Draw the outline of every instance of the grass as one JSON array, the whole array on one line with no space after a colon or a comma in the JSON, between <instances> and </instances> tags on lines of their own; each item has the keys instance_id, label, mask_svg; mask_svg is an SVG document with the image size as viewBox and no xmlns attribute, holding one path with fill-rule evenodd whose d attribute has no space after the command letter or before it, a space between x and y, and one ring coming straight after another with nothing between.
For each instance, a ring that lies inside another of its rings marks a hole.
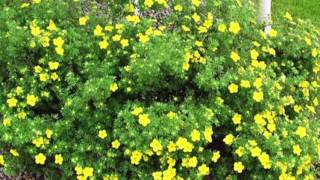
<instances>
[{"instance_id":1,"label":"grass","mask_svg":"<svg viewBox=\"0 0 320 180\"><path fill-rule=\"evenodd\" d=\"M273 6L272 5L273 10L273 17L282 17L287 11L295 17L298 17L304 19L310 19L316 26L320 27L320 0L272 0Z\"/></svg>"}]
</instances>

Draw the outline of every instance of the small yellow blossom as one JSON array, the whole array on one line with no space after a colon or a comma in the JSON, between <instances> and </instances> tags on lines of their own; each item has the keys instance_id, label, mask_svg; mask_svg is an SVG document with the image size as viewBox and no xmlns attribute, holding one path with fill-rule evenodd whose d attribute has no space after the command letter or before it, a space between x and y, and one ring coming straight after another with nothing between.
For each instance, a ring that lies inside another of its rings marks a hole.
<instances>
[{"instance_id":1,"label":"small yellow blossom","mask_svg":"<svg viewBox=\"0 0 320 180\"><path fill-rule=\"evenodd\" d=\"M94 36L100 37L98 36L104 36L103 29L100 25L99 25L98 24L94 30Z\"/></svg>"},{"instance_id":2,"label":"small yellow blossom","mask_svg":"<svg viewBox=\"0 0 320 180\"><path fill-rule=\"evenodd\" d=\"M237 22L231 22L229 26L229 31L234 34L238 34L240 32L241 28L239 23Z\"/></svg>"},{"instance_id":3,"label":"small yellow blossom","mask_svg":"<svg viewBox=\"0 0 320 180\"><path fill-rule=\"evenodd\" d=\"M10 126L11 124L11 119L9 118L4 118L3 121L3 125L6 126Z\"/></svg>"},{"instance_id":4,"label":"small yellow blossom","mask_svg":"<svg viewBox=\"0 0 320 180\"><path fill-rule=\"evenodd\" d=\"M3 166L5 165L5 160L3 155L0 155L0 165Z\"/></svg>"},{"instance_id":5,"label":"small yellow blossom","mask_svg":"<svg viewBox=\"0 0 320 180\"><path fill-rule=\"evenodd\" d=\"M63 162L63 158L61 154L56 154L55 157L55 164L62 165Z\"/></svg>"},{"instance_id":6,"label":"small yellow blossom","mask_svg":"<svg viewBox=\"0 0 320 180\"><path fill-rule=\"evenodd\" d=\"M53 133L54 132L50 129L46 129L45 134L46 132L46 137L50 139L52 137Z\"/></svg>"},{"instance_id":7,"label":"small yellow blossom","mask_svg":"<svg viewBox=\"0 0 320 180\"><path fill-rule=\"evenodd\" d=\"M26 99L27 99L27 104L31 106L35 106L37 102L37 98L38 99L36 96L32 95L28 95Z\"/></svg>"},{"instance_id":8,"label":"small yellow blossom","mask_svg":"<svg viewBox=\"0 0 320 180\"><path fill-rule=\"evenodd\" d=\"M83 170L83 175L85 178L86 179L88 177L92 177L93 175L93 171L94 171L92 167L85 167Z\"/></svg>"},{"instance_id":9,"label":"small yellow blossom","mask_svg":"<svg viewBox=\"0 0 320 180\"><path fill-rule=\"evenodd\" d=\"M112 141L111 145L112 143L112 148L117 149L119 148L121 144L119 140L116 140Z\"/></svg>"},{"instance_id":10,"label":"small yellow blossom","mask_svg":"<svg viewBox=\"0 0 320 180\"><path fill-rule=\"evenodd\" d=\"M194 129L193 131L192 129L191 136L191 140L194 142L200 141L200 132L198 130Z\"/></svg>"},{"instance_id":11,"label":"small yellow blossom","mask_svg":"<svg viewBox=\"0 0 320 180\"><path fill-rule=\"evenodd\" d=\"M183 8L179 3L178 5L174 6L174 10L180 12L184 9Z\"/></svg>"},{"instance_id":12,"label":"small yellow blossom","mask_svg":"<svg viewBox=\"0 0 320 180\"><path fill-rule=\"evenodd\" d=\"M49 25L47 28L48 30L53 31L57 31L57 28L53 20L50 20Z\"/></svg>"},{"instance_id":13,"label":"small yellow blossom","mask_svg":"<svg viewBox=\"0 0 320 180\"><path fill-rule=\"evenodd\" d=\"M18 157L19 155L18 151L15 149L10 149L10 152L13 156Z\"/></svg>"},{"instance_id":14,"label":"small yellow blossom","mask_svg":"<svg viewBox=\"0 0 320 180\"><path fill-rule=\"evenodd\" d=\"M7 103L9 107L16 107L18 102L19 101L15 98L9 98L11 99L7 99Z\"/></svg>"},{"instance_id":15,"label":"small yellow blossom","mask_svg":"<svg viewBox=\"0 0 320 180\"><path fill-rule=\"evenodd\" d=\"M219 32L225 32L227 27L226 26L225 24L219 24L218 29Z\"/></svg>"},{"instance_id":16,"label":"small yellow blossom","mask_svg":"<svg viewBox=\"0 0 320 180\"><path fill-rule=\"evenodd\" d=\"M57 62L49 61L48 64L50 70L57 70L60 64L58 63L60 62Z\"/></svg>"},{"instance_id":17,"label":"small yellow blossom","mask_svg":"<svg viewBox=\"0 0 320 180\"><path fill-rule=\"evenodd\" d=\"M234 124L241 124L242 116L241 114L235 113L232 119Z\"/></svg>"},{"instance_id":18,"label":"small yellow blossom","mask_svg":"<svg viewBox=\"0 0 320 180\"><path fill-rule=\"evenodd\" d=\"M230 146L233 142L234 140L234 136L231 134L227 134L229 135L225 136L225 139L224 137L223 141L225 144Z\"/></svg>"},{"instance_id":19,"label":"small yellow blossom","mask_svg":"<svg viewBox=\"0 0 320 180\"><path fill-rule=\"evenodd\" d=\"M112 83L110 86L110 91L112 92L116 92L118 90L118 86L117 83Z\"/></svg>"},{"instance_id":20,"label":"small yellow blossom","mask_svg":"<svg viewBox=\"0 0 320 180\"><path fill-rule=\"evenodd\" d=\"M297 156L301 156L300 155L302 151L299 145L293 145L293 153L297 155Z\"/></svg>"},{"instance_id":21,"label":"small yellow blossom","mask_svg":"<svg viewBox=\"0 0 320 180\"><path fill-rule=\"evenodd\" d=\"M253 147L255 148L251 148L251 156L254 157L259 157L262 151L261 150L259 147Z\"/></svg>"},{"instance_id":22,"label":"small yellow blossom","mask_svg":"<svg viewBox=\"0 0 320 180\"><path fill-rule=\"evenodd\" d=\"M246 88L250 88L251 87L250 82L251 81L245 80L241 80L240 85L241 87Z\"/></svg>"},{"instance_id":23,"label":"small yellow blossom","mask_svg":"<svg viewBox=\"0 0 320 180\"><path fill-rule=\"evenodd\" d=\"M212 142L212 139L213 131L211 127L207 127L204 132L204 136L206 141L208 142Z\"/></svg>"},{"instance_id":24,"label":"small yellow blossom","mask_svg":"<svg viewBox=\"0 0 320 180\"><path fill-rule=\"evenodd\" d=\"M202 165L198 167L199 174L202 176L204 176L209 175L210 171L209 167L205 164L202 164Z\"/></svg>"},{"instance_id":25,"label":"small yellow blossom","mask_svg":"<svg viewBox=\"0 0 320 180\"><path fill-rule=\"evenodd\" d=\"M220 156L220 151L217 151L213 153L211 160L215 163L219 160Z\"/></svg>"},{"instance_id":26,"label":"small yellow blossom","mask_svg":"<svg viewBox=\"0 0 320 180\"><path fill-rule=\"evenodd\" d=\"M109 42L108 44L107 40L104 39L103 41L99 42L99 45L100 49L107 49L108 45L109 47Z\"/></svg>"},{"instance_id":27,"label":"small yellow blossom","mask_svg":"<svg viewBox=\"0 0 320 180\"><path fill-rule=\"evenodd\" d=\"M39 154L35 156L35 163L37 164L44 165L46 160L46 156L42 153L39 153Z\"/></svg>"},{"instance_id":28,"label":"small yellow blossom","mask_svg":"<svg viewBox=\"0 0 320 180\"><path fill-rule=\"evenodd\" d=\"M262 91L255 91L253 94L253 98L256 102L260 102L264 99L264 95Z\"/></svg>"},{"instance_id":29,"label":"small yellow blossom","mask_svg":"<svg viewBox=\"0 0 320 180\"><path fill-rule=\"evenodd\" d=\"M140 125L141 124L144 128L145 127L150 123L150 120L148 114L143 114L139 115L138 121Z\"/></svg>"},{"instance_id":30,"label":"small yellow blossom","mask_svg":"<svg viewBox=\"0 0 320 180\"><path fill-rule=\"evenodd\" d=\"M137 151L133 151L130 158L131 160L131 164L135 165L139 165L140 161L142 157L142 153L141 152L136 150Z\"/></svg>"},{"instance_id":31,"label":"small yellow blossom","mask_svg":"<svg viewBox=\"0 0 320 180\"><path fill-rule=\"evenodd\" d=\"M106 135L108 135L106 130L99 130L98 135L99 138L104 139L108 136Z\"/></svg>"},{"instance_id":32,"label":"small yellow blossom","mask_svg":"<svg viewBox=\"0 0 320 180\"><path fill-rule=\"evenodd\" d=\"M201 3L201 0L192 0L192 4L196 6L197 7L199 7Z\"/></svg>"},{"instance_id":33,"label":"small yellow blossom","mask_svg":"<svg viewBox=\"0 0 320 180\"><path fill-rule=\"evenodd\" d=\"M242 163L243 162L235 162L234 164L234 168L233 168L235 172L240 173L242 173L243 169L244 171L244 167Z\"/></svg>"},{"instance_id":34,"label":"small yellow blossom","mask_svg":"<svg viewBox=\"0 0 320 180\"><path fill-rule=\"evenodd\" d=\"M85 17L80 17L79 20L79 25L83 26L86 25L86 24L89 19L89 17L87 16L83 16Z\"/></svg>"},{"instance_id":35,"label":"small yellow blossom","mask_svg":"<svg viewBox=\"0 0 320 180\"><path fill-rule=\"evenodd\" d=\"M305 137L307 135L306 128L301 126L299 126L295 132L295 134L299 136L301 138Z\"/></svg>"},{"instance_id":36,"label":"small yellow blossom","mask_svg":"<svg viewBox=\"0 0 320 180\"><path fill-rule=\"evenodd\" d=\"M232 51L230 55L230 57L234 62L238 62L240 59L240 58L239 54L233 51Z\"/></svg>"},{"instance_id":37,"label":"small yellow blossom","mask_svg":"<svg viewBox=\"0 0 320 180\"><path fill-rule=\"evenodd\" d=\"M139 114L143 112L143 108L141 107L135 107L131 112L131 114L135 115L136 116L140 115Z\"/></svg>"},{"instance_id":38,"label":"small yellow blossom","mask_svg":"<svg viewBox=\"0 0 320 180\"><path fill-rule=\"evenodd\" d=\"M233 83L229 85L228 88L229 92L232 94L239 92L238 91L238 85L237 85Z\"/></svg>"}]
</instances>

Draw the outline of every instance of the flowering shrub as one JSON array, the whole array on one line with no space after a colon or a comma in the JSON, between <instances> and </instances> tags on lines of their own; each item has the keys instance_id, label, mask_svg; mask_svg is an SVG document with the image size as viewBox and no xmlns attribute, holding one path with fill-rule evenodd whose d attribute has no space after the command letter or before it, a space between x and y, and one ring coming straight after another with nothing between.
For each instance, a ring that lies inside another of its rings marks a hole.
<instances>
[{"instance_id":1,"label":"flowering shrub","mask_svg":"<svg viewBox=\"0 0 320 180\"><path fill-rule=\"evenodd\" d=\"M319 90L320 84L319 31L310 23L293 17L287 12L280 23L273 25L273 29L266 35L263 31L263 26L255 23L255 11L252 3L243 3L239 0L210 1L192 0L179 0L169 3L165 0L139 0L139 12L153 12L171 11L167 16L138 15L134 4L127 1L108 1L98 3L94 1L35 0L22 2L18 0L0 1L0 70L1 74L0 107L0 147L6 151L0 156L0 164L8 174L13 175L23 171L40 172L50 179L180 179L201 179L206 176L215 179L315 179L319 170L315 166L320 157L319 124Z\"/></svg>"}]
</instances>

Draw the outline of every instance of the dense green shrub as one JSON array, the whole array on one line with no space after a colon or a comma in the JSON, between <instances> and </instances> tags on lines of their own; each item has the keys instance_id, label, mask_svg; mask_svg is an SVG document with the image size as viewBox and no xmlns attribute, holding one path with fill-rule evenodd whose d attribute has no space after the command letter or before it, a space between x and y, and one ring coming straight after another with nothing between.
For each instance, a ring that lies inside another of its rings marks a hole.
<instances>
[{"instance_id":1,"label":"dense green shrub","mask_svg":"<svg viewBox=\"0 0 320 180\"><path fill-rule=\"evenodd\" d=\"M320 156L319 125L319 89L320 85L319 32L309 23L294 18L287 12L283 18L267 35L262 31L263 26L255 23L255 11L252 3L243 3L239 0L207 1L193 0L178 0L169 5L166 0L147 0L139 2L139 12L147 12L152 9L156 12L173 11L167 15L160 17L156 15L134 16L134 4L127 1L110 1L102 2L74 0L35 0L24 2L17 0L2 0L0 4L0 70L1 76L0 105L0 147L6 151L0 157L0 164L8 174L13 175L23 171L40 172L50 179L201 179L206 176L216 179L314 179L317 175L316 163Z\"/></svg>"}]
</instances>

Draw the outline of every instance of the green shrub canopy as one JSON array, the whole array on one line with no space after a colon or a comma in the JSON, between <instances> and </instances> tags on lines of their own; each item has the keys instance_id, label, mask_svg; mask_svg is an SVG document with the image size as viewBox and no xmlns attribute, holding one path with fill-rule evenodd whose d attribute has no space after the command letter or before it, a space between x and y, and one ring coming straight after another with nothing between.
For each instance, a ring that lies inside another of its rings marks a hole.
<instances>
[{"instance_id":1,"label":"green shrub canopy","mask_svg":"<svg viewBox=\"0 0 320 180\"><path fill-rule=\"evenodd\" d=\"M317 178L319 171L315 165L320 156L319 125L319 89L320 85L319 32L311 23L293 17L287 12L267 35L263 32L263 25L256 24L254 7L251 2L244 3L240 0L207 1L195 0L176 0L170 3L165 0L139 0L139 15L133 3L123 0L109 0L104 2L72 0L35 0L22 2L18 0L1 0L0 5L0 83L0 147L5 151L0 157L0 164L8 175L13 175L25 171L42 173L49 179L165 179L201 179L206 176L215 179L302 179L309 180Z\"/></svg>"}]
</instances>

